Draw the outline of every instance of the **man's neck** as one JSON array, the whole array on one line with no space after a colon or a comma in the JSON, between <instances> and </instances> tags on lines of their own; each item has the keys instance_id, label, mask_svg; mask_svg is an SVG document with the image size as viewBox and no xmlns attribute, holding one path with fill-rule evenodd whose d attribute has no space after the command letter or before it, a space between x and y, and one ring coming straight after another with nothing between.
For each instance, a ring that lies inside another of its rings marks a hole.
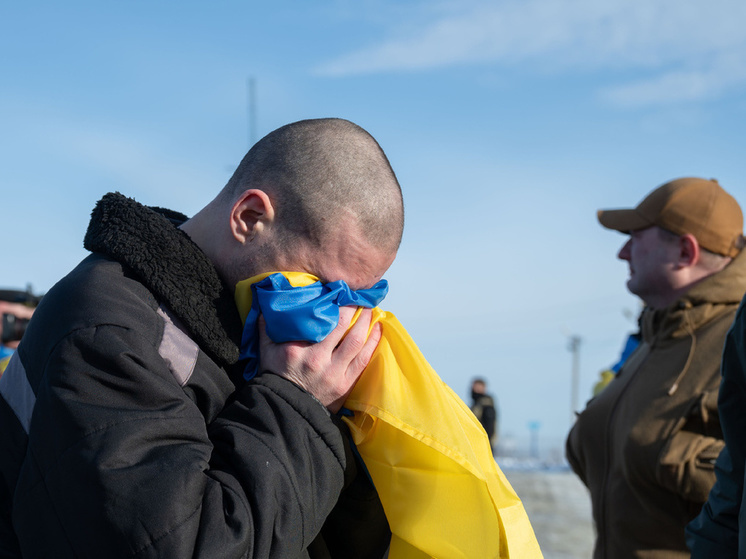
<instances>
[{"instance_id":1,"label":"man's neck","mask_svg":"<svg viewBox=\"0 0 746 559\"><path fill-rule=\"evenodd\" d=\"M235 285L230 283L231 279L226 276L225 270L221 260L219 247L221 243L220 238L220 233L216 231L216 227L212 226L214 220L209 219L210 212L209 206L204 208L194 216L179 226L190 238L212 263L222 280L228 285Z\"/></svg>"},{"instance_id":2,"label":"man's neck","mask_svg":"<svg viewBox=\"0 0 746 559\"><path fill-rule=\"evenodd\" d=\"M673 287L668 295L659 297L652 300L646 300L646 304L651 308L655 310L663 309L672 305L677 301L685 296L690 290L703 281L719 272L717 271L705 271L700 269L698 270L691 270L686 279L679 284L678 287Z\"/></svg>"}]
</instances>

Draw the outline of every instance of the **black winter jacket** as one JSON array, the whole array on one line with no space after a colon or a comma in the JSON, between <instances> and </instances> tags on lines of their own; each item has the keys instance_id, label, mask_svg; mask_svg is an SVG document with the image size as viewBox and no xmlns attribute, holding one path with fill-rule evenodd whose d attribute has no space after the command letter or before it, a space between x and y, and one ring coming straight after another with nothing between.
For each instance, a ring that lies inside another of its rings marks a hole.
<instances>
[{"instance_id":1,"label":"black winter jacket","mask_svg":"<svg viewBox=\"0 0 746 559\"><path fill-rule=\"evenodd\" d=\"M288 557L322 556L333 555L334 546L351 545L315 539L340 496L349 459L342 434L325 409L307 393L277 375L267 374L243 384L238 357L241 323L232 296L207 258L177 226L187 218L171 211L146 208L118 194L108 194L95 208L84 245L94 253L49 291L38 308L18 350L0 381L0 557ZM381 557L381 534L387 531L376 496L359 480L352 484L353 498L338 516L341 523L350 523L350 511L366 511L373 523L363 547ZM327 527L329 535L339 527Z\"/></svg>"}]
</instances>

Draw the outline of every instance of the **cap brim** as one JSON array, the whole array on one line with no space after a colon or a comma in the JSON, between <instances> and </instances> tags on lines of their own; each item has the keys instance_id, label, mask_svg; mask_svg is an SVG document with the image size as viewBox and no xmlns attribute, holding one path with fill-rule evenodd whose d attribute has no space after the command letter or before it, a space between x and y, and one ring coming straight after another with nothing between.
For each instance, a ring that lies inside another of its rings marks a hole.
<instances>
[{"instance_id":1,"label":"cap brim","mask_svg":"<svg viewBox=\"0 0 746 559\"><path fill-rule=\"evenodd\" d=\"M597 214L599 223L606 228L615 230L626 233L633 231L647 228L655 224L642 216L634 209L617 209L613 210L598 210Z\"/></svg>"}]
</instances>

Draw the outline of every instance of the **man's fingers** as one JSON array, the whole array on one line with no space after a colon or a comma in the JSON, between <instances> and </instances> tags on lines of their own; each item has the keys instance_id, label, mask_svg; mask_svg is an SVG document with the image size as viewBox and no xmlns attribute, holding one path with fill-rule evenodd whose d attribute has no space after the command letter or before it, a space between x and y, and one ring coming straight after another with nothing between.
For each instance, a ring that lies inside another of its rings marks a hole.
<instances>
[{"instance_id":1,"label":"man's fingers","mask_svg":"<svg viewBox=\"0 0 746 559\"><path fill-rule=\"evenodd\" d=\"M326 338L320 343L325 343L330 345L335 348L345 336L356 311L356 307L345 306L339 308L339 319L338 324L332 332L328 334Z\"/></svg>"},{"instance_id":2,"label":"man's fingers","mask_svg":"<svg viewBox=\"0 0 746 559\"><path fill-rule=\"evenodd\" d=\"M358 365L362 371L369 363L382 337L382 327L380 323L376 323L373 327L369 336L363 348L357 357Z\"/></svg>"},{"instance_id":3,"label":"man's fingers","mask_svg":"<svg viewBox=\"0 0 746 559\"><path fill-rule=\"evenodd\" d=\"M352 391L355 385L365 369L368 365L382 337L382 328L380 323L376 323L373 327L370 334L359 352L354 356L342 373L346 387L340 397L339 397L327 407L335 414L341 408L344 402ZM357 321L360 322L360 317ZM363 321L369 323L370 321Z\"/></svg>"},{"instance_id":4,"label":"man's fingers","mask_svg":"<svg viewBox=\"0 0 746 559\"><path fill-rule=\"evenodd\" d=\"M267 333L264 317L259 317L258 326L260 341L260 366L262 370L271 371L297 384L315 396L332 411L337 411L352 389L373 355L382 335L381 326L377 323L371 330L372 309L362 309L354 324L349 326L358 311L358 307L340 307L339 324L324 340L316 344L304 342L273 343Z\"/></svg>"},{"instance_id":5,"label":"man's fingers","mask_svg":"<svg viewBox=\"0 0 746 559\"><path fill-rule=\"evenodd\" d=\"M354 325L349 330L335 352L335 357L343 362L346 367L351 361L357 357L365 345L371 320L372 313L370 309L362 309Z\"/></svg>"},{"instance_id":6,"label":"man's fingers","mask_svg":"<svg viewBox=\"0 0 746 559\"><path fill-rule=\"evenodd\" d=\"M363 309L355 324L349 331L346 337L337 349L338 357L345 366L347 379L352 381L352 386L369 363L381 339L382 331L380 323L376 324L371 328L372 313L371 309Z\"/></svg>"}]
</instances>

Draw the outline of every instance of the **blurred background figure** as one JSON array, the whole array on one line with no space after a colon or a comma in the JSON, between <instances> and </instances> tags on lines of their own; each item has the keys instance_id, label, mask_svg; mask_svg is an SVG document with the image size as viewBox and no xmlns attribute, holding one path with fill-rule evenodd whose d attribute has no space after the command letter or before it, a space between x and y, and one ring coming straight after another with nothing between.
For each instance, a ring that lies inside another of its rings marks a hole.
<instances>
[{"instance_id":1,"label":"blurred background figure","mask_svg":"<svg viewBox=\"0 0 746 559\"><path fill-rule=\"evenodd\" d=\"M472 381L471 392L471 396L472 400L471 409L484 428L489 438L493 454L494 456L498 437L498 416L497 407L493 397L486 392L486 381L481 378L476 378Z\"/></svg>"},{"instance_id":2,"label":"blurred background figure","mask_svg":"<svg viewBox=\"0 0 746 559\"><path fill-rule=\"evenodd\" d=\"M620 356L616 363L609 368L601 371L599 381L593 386L593 397L597 396L615 377L627 359L639 345L641 340L641 329L640 324L642 312L638 315L637 322L637 330L629 334L625 342Z\"/></svg>"},{"instance_id":3,"label":"blurred background figure","mask_svg":"<svg viewBox=\"0 0 746 559\"><path fill-rule=\"evenodd\" d=\"M32 294L30 286L26 291L9 289L0 289L0 377L4 371L10 358L15 351L26 329L28 323L41 298Z\"/></svg>"}]
</instances>

